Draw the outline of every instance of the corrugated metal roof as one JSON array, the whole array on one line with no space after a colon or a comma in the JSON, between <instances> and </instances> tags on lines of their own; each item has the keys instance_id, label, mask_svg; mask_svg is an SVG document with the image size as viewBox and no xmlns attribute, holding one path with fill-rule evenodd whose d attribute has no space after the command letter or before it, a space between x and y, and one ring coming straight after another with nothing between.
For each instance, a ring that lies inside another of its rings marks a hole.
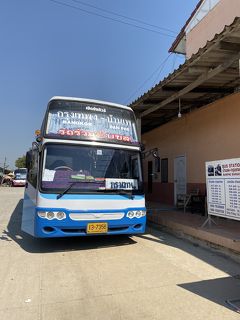
<instances>
[{"instance_id":1,"label":"corrugated metal roof","mask_svg":"<svg viewBox=\"0 0 240 320\"><path fill-rule=\"evenodd\" d=\"M142 120L142 132L146 132L169 121L178 115L179 99L181 99L181 112L185 113L189 112L193 109L203 106L235 91L240 86L239 75L240 43L240 18L236 18L230 26L226 26L222 32L218 34L194 55L171 74L170 74L159 83L135 101L129 104Z\"/></svg>"}]
</instances>

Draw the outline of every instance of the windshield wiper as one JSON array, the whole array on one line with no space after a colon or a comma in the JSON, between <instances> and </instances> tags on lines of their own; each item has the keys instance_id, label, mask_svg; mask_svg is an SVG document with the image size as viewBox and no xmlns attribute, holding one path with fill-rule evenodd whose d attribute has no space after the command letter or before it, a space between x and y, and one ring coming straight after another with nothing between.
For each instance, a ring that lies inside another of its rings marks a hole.
<instances>
[{"instance_id":1,"label":"windshield wiper","mask_svg":"<svg viewBox=\"0 0 240 320\"><path fill-rule=\"evenodd\" d=\"M129 196L129 198L133 200L134 198L133 194L133 190L118 189L115 189L117 190L113 190L120 195L125 195Z\"/></svg>"},{"instance_id":2,"label":"windshield wiper","mask_svg":"<svg viewBox=\"0 0 240 320\"><path fill-rule=\"evenodd\" d=\"M96 183L96 181L91 181L77 180L78 181L73 181L64 191L59 194L58 194L56 199L59 199L71 189L74 184L79 183ZM93 190L96 191L104 191L102 190Z\"/></svg>"},{"instance_id":3,"label":"windshield wiper","mask_svg":"<svg viewBox=\"0 0 240 320\"><path fill-rule=\"evenodd\" d=\"M71 183L70 186L67 187L64 191L57 195L56 199L58 200L59 199L71 189L73 185L77 183L81 182L83 181L75 181Z\"/></svg>"}]
</instances>

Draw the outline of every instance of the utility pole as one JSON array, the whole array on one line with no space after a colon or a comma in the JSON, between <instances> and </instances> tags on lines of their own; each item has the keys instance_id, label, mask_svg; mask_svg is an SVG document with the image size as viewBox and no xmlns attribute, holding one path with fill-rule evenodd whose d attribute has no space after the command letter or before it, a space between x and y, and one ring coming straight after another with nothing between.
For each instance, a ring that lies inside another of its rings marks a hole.
<instances>
[{"instance_id":1,"label":"utility pole","mask_svg":"<svg viewBox=\"0 0 240 320\"><path fill-rule=\"evenodd\" d=\"M5 174L6 160L7 160L6 157L6 155L4 159L3 170L3 174Z\"/></svg>"},{"instance_id":2,"label":"utility pole","mask_svg":"<svg viewBox=\"0 0 240 320\"><path fill-rule=\"evenodd\" d=\"M3 168L3 174L5 174L5 170L9 167L7 164L7 159L5 155L4 159Z\"/></svg>"},{"instance_id":3,"label":"utility pole","mask_svg":"<svg viewBox=\"0 0 240 320\"><path fill-rule=\"evenodd\" d=\"M0 185L2 185L4 180L4 178L3 178L5 174L6 162L7 158L6 160L6 155L4 158L3 169L2 167L2 172L0 172Z\"/></svg>"}]
</instances>

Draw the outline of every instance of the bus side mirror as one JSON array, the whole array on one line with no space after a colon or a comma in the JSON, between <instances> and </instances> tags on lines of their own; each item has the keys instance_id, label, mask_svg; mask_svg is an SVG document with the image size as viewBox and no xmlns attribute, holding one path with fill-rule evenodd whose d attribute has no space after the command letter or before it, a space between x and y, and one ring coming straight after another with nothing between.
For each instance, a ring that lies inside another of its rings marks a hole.
<instances>
[{"instance_id":1,"label":"bus side mirror","mask_svg":"<svg viewBox=\"0 0 240 320\"><path fill-rule=\"evenodd\" d=\"M26 167L29 171L30 167L31 169L32 157L33 159L32 154L32 150L31 150L27 152L26 155Z\"/></svg>"}]
</instances>

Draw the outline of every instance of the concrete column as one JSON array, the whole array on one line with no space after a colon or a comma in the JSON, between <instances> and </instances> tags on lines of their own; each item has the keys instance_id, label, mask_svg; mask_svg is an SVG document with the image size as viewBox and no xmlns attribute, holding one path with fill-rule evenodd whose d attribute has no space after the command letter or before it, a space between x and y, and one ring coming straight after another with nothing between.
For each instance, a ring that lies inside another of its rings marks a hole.
<instances>
[{"instance_id":1,"label":"concrete column","mask_svg":"<svg viewBox=\"0 0 240 320\"><path fill-rule=\"evenodd\" d=\"M137 122L137 130L139 141L140 143L141 141L141 118L139 117L136 118Z\"/></svg>"}]
</instances>

